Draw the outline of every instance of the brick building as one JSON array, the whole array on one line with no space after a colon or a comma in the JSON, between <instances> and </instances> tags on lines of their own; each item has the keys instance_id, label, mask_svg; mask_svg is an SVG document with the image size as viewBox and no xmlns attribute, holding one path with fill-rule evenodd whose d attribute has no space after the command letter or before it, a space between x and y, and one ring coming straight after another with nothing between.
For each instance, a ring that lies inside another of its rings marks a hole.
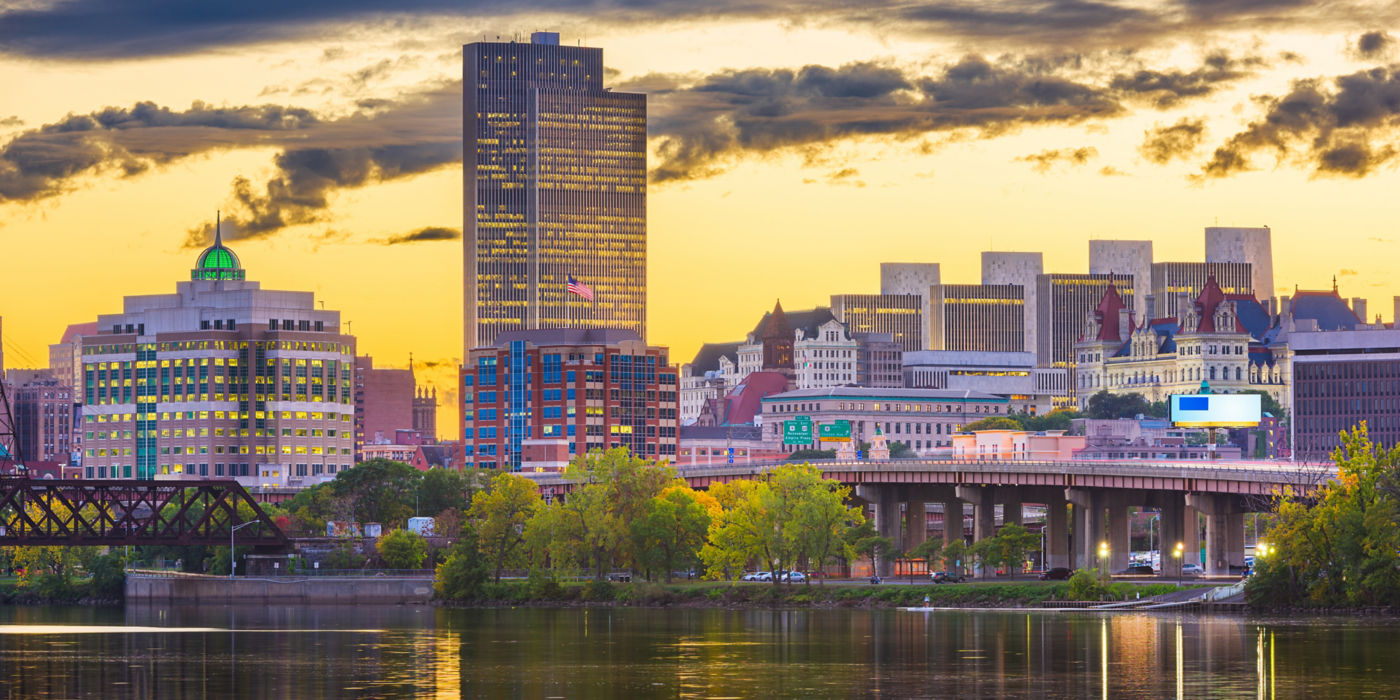
<instances>
[{"instance_id":1,"label":"brick building","mask_svg":"<svg viewBox=\"0 0 1400 700\"><path fill-rule=\"evenodd\" d=\"M26 460L68 463L71 455L75 404L71 387L47 372L15 387L13 408L20 449Z\"/></svg>"},{"instance_id":2,"label":"brick building","mask_svg":"<svg viewBox=\"0 0 1400 700\"><path fill-rule=\"evenodd\" d=\"M357 454L361 460L367 459L362 448L368 444L389 444L394 442L396 430L415 428L415 381L412 369L375 368L372 356L355 357L355 438Z\"/></svg>"},{"instance_id":3,"label":"brick building","mask_svg":"<svg viewBox=\"0 0 1400 700\"><path fill-rule=\"evenodd\" d=\"M494 345L476 348L469 353L461 373L462 431L466 462L482 468L521 469L525 460L524 448L541 440L566 442L570 456L620 446L628 447L634 454L648 458L674 460L677 452L677 370L669 364L667 348L648 345L632 330L571 328L501 332Z\"/></svg>"}]
</instances>

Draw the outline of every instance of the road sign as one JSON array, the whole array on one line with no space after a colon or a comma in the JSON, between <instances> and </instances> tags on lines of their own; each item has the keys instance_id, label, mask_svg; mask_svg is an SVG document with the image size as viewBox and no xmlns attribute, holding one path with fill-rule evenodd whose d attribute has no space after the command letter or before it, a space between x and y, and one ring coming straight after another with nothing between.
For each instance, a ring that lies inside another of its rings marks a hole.
<instances>
[{"instance_id":1,"label":"road sign","mask_svg":"<svg viewBox=\"0 0 1400 700\"><path fill-rule=\"evenodd\" d=\"M734 448L727 448L728 456L728 464L734 464Z\"/></svg>"},{"instance_id":2,"label":"road sign","mask_svg":"<svg viewBox=\"0 0 1400 700\"><path fill-rule=\"evenodd\" d=\"M821 441L849 441L851 438L851 425L849 420L838 420L830 424L823 424L818 427L818 436Z\"/></svg>"},{"instance_id":3,"label":"road sign","mask_svg":"<svg viewBox=\"0 0 1400 700\"><path fill-rule=\"evenodd\" d=\"M788 445L800 445L811 444L813 436L812 422L808 421L789 420L784 422L783 439L783 444Z\"/></svg>"},{"instance_id":4,"label":"road sign","mask_svg":"<svg viewBox=\"0 0 1400 700\"><path fill-rule=\"evenodd\" d=\"M812 421L811 416L801 415L795 415L789 420L797 422L811 423Z\"/></svg>"}]
</instances>

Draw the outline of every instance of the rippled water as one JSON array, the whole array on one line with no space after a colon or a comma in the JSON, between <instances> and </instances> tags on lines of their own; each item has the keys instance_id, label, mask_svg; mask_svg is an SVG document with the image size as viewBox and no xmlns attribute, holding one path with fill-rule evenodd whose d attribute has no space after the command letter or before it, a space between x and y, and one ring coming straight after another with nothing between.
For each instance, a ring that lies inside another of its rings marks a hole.
<instances>
[{"instance_id":1,"label":"rippled water","mask_svg":"<svg viewBox=\"0 0 1400 700\"><path fill-rule=\"evenodd\" d=\"M1334 619L1256 619L1186 615L862 610L547 609L444 610L408 607L251 608L237 607L165 608L135 605L122 609L0 608L0 697L569 697L834 697L1195 698L1400 697L1400 625L1393 621Z\"/></svg>"}]
</instances>

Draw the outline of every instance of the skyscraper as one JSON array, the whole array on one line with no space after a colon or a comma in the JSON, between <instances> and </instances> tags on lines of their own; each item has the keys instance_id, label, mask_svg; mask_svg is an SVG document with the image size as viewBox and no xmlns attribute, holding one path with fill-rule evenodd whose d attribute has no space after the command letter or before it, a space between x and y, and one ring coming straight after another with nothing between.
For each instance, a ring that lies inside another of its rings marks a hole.
<instances>
[{"instance_id":1,"label":"skyscraper","mask_svg":"<svg viewBox=\"0 0 1400 700\"><path fill-rule=\"evenodd\" d=\"M536 32L529 43L483 42L466 45L463 50L464 226L464 356L474 347L491 346L502 331L577 327L625 328L645 337L646 286L646 95L605 90L602 49L560 46L557 33ZM565 291L571 276L594 291L591 301Z\"/></svg>"}]
</instances>

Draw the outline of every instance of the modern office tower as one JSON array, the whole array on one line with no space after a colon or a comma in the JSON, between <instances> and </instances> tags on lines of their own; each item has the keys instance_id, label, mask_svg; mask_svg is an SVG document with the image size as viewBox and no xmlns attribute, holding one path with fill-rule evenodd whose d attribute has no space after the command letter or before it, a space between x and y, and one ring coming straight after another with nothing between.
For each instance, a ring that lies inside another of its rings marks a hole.
<instances>
[{"instance_id":1,"label":"modern office tower","mask_svg":"<svg viewBox=\"0 0 1400 700\"><path fill-rule=\"evenodd\" d=\"M372 356L355 357L355 438L357 461L365 458L363 448L367 444L393 444L397 430L411 430L414 426L415 377L412 370L383 367L374 367Z\"/></svg>"},{"instance_id":2,"label":"modern office tower","mask_svg":"<svg viewBox=\"0 0 1400 700\"><path fill-rule=\"evenodd\" d=\"M1247 262L1163 262L1152 264L1151 289L1154 306L1149 315L1153 318L1175 316L1182 301L1194 301L1205 287L1208 279L1213 275L1223 294L1254 294L1252 264ZM1140 284L1138 290L1140 294L1144 288ZM1261 303L1267 304L1266 299L1261 299Z\"/></svg>"},{"instance_id":3,"label":"modern office tower","mask_svg":"<svg viewBox=\"0 0 1400 700\"><path fill-rule=\"evenodd\" d=\"M529 469L531 463L566 464L575 455L622 446L638 457L673 460L677 452L677 374L664 347L648 346L634 331L615 329L555 329L505 332L497 336L495 346L475 348L467 357L462 370L460 389L463 403L462 430L467 464L482 468Z\"/></svg>"},{"instance_id":4,"label":"modern office tower","mask_svg":"<svg viewBox=\"0 0 1400 700\"><path fill-rule=\"evenodd\" d=\"M604 67L602 49L559 45L558 33L536 32L529 43L481 42L463 48L464 232L464 351L491 345L502 331L569 327L626 328L645 338L646 300L646 95L611 91L603 87ZM591 300L569 292L570 278L591 290Z\"/></svg>"},{"instance_id":5,"label":"modern office tower","mask_svg":"<svg viewBox=\"0 0 1400 700\"><path fill-rule=\"evenodd\" d=\"M1367 302L1365 298L1357 297L1351 298L1351 308L1354 313L1362 324L1368 324L1372 321L1367 318Z\"/></svg>"},{"instance_id":6,"label":"modern office tower","mask_svg":"<svg viewBox=\"0 0 1400 700\"><path fill-rule=\"evenodd\" d=\"M1021 285L936 285L930 288L930 311L927 324L930 350L986 351L991 352L1023 352L1026 344L1025 291Z\"/></svg>"},{"instance_id":7,"label":"modern office tower","mask_svg":"<svg viewBox=\"0 0 1400 700\"><path fill-rule=\"evenodd\" d=\"M1022 287L1024 295L1023 313L1024 347L1010 349L1010 351L1034 352L1037 346L1036 309L1036 279L1043 271L1043 253L1007 252L982 252L981 257L981 280L983 285L1018 285Z\"/></svg>"},{"instance_id":8,"label":"modern office tower","mask_svg":"<svg viewBox=\"0 0 1400 700\"><path fill-rule=\"evenodd\" d=\"M1094 275L1115 275L1118 279L1131 278L1133 285L1144 293L1137 294L1130 305L1138 319L1148 318L1153 314L1147 306L1149 291L1152 287L1151 277L1153 261L1153 246L1151 241L1111 240L1089 240L1089 274Z\"/></svg>"},{"instance_id":9,"label":"modern office tower","mask_svg":"<svg viewBox=\"0 0 1400 700\"><path fill-rule=\"evenodd\" d=\"M887 262L880 265L881 295L912 295L927 297L928 288L940 283L940 268L938 263L895 263Z\"/></svg>"},{"instance_id":10,"label":"modern office tower","mask_svg":"<svg viewBox=\"0 0 1400 700\"><path fill-rule=\"evenodd\" d=\"M1292 413L1295 419L1296 455L1300 462L1325 463L1339 444L1339 434L1365 421L1370 439L1387 449L1400 442L1400 413L1395 407L1393 386L1400 377L1400 360L1393 351L1400 343L1400 330L1373 328L1347 331L1295 330L1288 334L1287 341L1291 356Z\"/></svg>"},{"instance_id":11,"label":"modern office tower","mask_svg":"<svg viewBox=\"0 0 1400 700\"><path fill-rule=\"evenodd\" d=\"M902 361L904 350L889 333L852 332L852 336L857 342L857 375L856 384L860 386L892 388L903 387L903 366Z\"/></svg>"},{"instance_id":12,"label":"modern office tower","mask_svg":"<svg viewBox=\"0 0 1400 700\"><path fill-rule=\"evenodd\" d=\"M217 238L200 256L188 282L178 282L176 293L125 297L123 312L98 316L98 333L82 336L84 468L87 478L179 479L236 477L246 485L298 486L328 480L352 463L354 412L352 384L356 340L340 331L340 312L318 309L312 292L262 290L257 282L248 281L236 255Z\"/></svg>"},{"instance_id":13,"label":"modern office tower","mask_svg":"<svg viewBox=\"0 0 1400 700\"><path fill-rule=\"evenodd\" d=\"M1075 394L1073 381L1076 356L1074 346L1083 336L1088 315L1098 306L1111 282L1126 305L1133 309L1135 278L1122 274L1044 274L1037 277L1037 324L1039 333L1036 351L1037 365L1046 368L1061 368L1067 371L1068 380L1057 400L1057 406L1072 406ZM1136 317L1137 323L1142 323L1142 317Z\"/></svg>"},{"instance_id":14,"label":"modern office tower","mask_svg":"<svg viewBox=\"0 0 1400 700\"><path fill-rule=\"evenodd\" d=\"M910 352L923 349L925 340L923 336L924 326L923 316L929 289L925 288L922 294L852 294L831 296L831 313L840 321L846 325L851 333L888 333L903 351Z\"/></svg>"},{"instance_id":15,"label":"modern office tower","mask_svg":"<svg viewBox=\"0 0 1400 700\"><path fill-rule=\"evenodd\" d=\"M1250 263L1252 272L1249 290L1253 292L1258 300L1266 306L1275 295L1272 259L1271 230L1267 226L1255 228L1205 227L1205 259L1207 263Z\"/></svg>"}]
</instances>

